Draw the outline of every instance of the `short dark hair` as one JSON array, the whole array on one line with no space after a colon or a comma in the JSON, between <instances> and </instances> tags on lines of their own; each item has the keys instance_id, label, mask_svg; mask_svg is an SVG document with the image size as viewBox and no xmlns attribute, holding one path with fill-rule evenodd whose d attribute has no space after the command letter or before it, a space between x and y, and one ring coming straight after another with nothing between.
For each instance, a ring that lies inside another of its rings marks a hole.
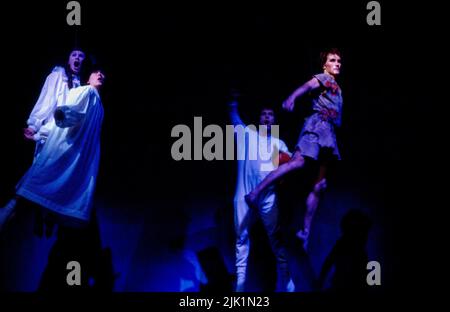
<instances>
[{"instance_id":1,"label":"short dark hair","mask_svg":"<svg viewBox=\"0 0 450 312\"><path fill-rule=\"evenodd\" d=\"M86 83L88 81L91 74L100 71L104 74L104 69L102 64L92 55L88 55L90 56L86 58L84 62L86 63L83 65L81 76L82 83Z\"/></svg>"},{"instance_id":2,"label":"short dark hair","mask_svg":"<svg viewBox=\"0 0 450 312\"><path fill-rule=\"evenodd\" d=\"M261 106L260 110L260 114L263 110L272 110L275 114L275 110L274 107L265 105L266 106Z\"/></svg>"},{"instance_id":3,"label":"short dark hair","mask_svg":"<svg viewBox=\"0 0 450 312\"><path fill-rule=\"evenodd\" d=\"M328 55L331 54L335 54L341 57L342 59L342 53L336 48L331 48L326 50L325 50L320 53L320 66L322 66L326 63Z\"/></svg>"},{"instance_id":4,"label":"short dark hair","mask_svg":"<svg viewBox=\"0 0 450 312\"><path fill-rule=\"evenodd\" d=\"M80 51L84 53L86 55L88 54L84 48L78 45L74 45L69 51L68 54L69 56L72 52L76 51Z\"/></svg>"}]
</instances>

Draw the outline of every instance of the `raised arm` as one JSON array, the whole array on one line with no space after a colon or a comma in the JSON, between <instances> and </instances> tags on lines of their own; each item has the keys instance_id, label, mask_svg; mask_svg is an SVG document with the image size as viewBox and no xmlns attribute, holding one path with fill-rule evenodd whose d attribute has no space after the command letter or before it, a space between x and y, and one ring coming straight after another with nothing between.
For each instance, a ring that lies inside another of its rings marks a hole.
<instances>
[{"instance_id":1,"label":"raised arm","mask_svg":"<svg viewBox=\"0 0 450 312\"><path fill-rule=\"evenodd\" d=\"M238 102L235 98L228 103L228 104L230 120L234 126L240 125L244 127L246 126L244 122L241 119L239 115L238 108Z\"/></svg>"},{"instance_id":2,"label":"raised arm","mask_svg":"<svg viewBox=\"0 0 450 312\"><path fill-rule=\"evenodd\" d=\"M287 110L288 111L293 111L295 103L295 98L300 97L309 92L320 87L320 84L317 78L312 78L312 79L308 81L300 87L294 91L282 105L283 109Z\"/></svg>"}]
</instances>

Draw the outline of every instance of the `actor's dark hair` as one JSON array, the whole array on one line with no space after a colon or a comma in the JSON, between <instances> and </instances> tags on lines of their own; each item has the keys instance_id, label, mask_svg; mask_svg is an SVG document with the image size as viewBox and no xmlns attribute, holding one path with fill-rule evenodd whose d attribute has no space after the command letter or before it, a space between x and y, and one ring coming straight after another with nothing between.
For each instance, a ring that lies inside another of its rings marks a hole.
<instances>
[{"instance_id":1,"label":"actor's dark hair","mask_svg":"<svg viewBox=\"0 0 450 312\"><path fill-rule=\"evenodd\" d=\"M260 106L260 108L259 112L262 113L263 110L271 110L275 113L276 111L274 107L270 105L262 105L264 106Z\"/></svg>"},{"instance_id":2,"label":"actor's dark hair","mask_svg":"<svg viewBox=\"0 0 450 312\"><path fill-rule=\"evenodd\" d=\"M68 78L68 86L70 90L73 86L73 78L72 73L73 73L68 63L68 62L67 58L64 66L64 67L66 74ZM81 67L80 76L80 81L81 85L83 82L81 79L85 66L85 61L88 57L88 56L84 49L83 49L79 47L75 47L71 49L68 54L70 58L70 54L71 55L73 51L80 51L84 53L85 55L85 59L83 62L83 66Z\"/></svg>"},{"instance_id":3,"label":"actor's dark hair","mask_svg":"<svg viewBox=\"0 0 450 312\"><path fill-rule=\"evenodd\" d=\"M69 65L69 64L66 63L64 66L64 68L66 75L68 79L68 85L69 89L72 89L73 85L73 80L72 71Z\"/></svg>"},{"instance_id":4,"label":"actor's dark hair","mask_svg":"<svg viewBox=\"0 0 450 312\"><path fill-rule=\"evenodd\" d=\"M273 111L274 115L275 118L276 116L276 110L274 106L270 105L261 105L259 110L259 114L258 117L260 116L264 109L265 110L269 110Z\"/></svg>"},{"instance_id":5,"label":"actor's dark hair","mask_svg":"<svg viewBox=\"0 0 450 312\"><path fill-rule=\"evenodd\" d=\"M326 50L325 50L320 53L320 66L322 66L326 63L328 55L331 54L335 54L341 57L342 59L342 53L336 48L331 48Z\"/></svg>"},{"instance_id":6,"label":"actor's dark hair","mask_svg":"<svg viewBox=\"0 0 450 312\"><path fill-rule=\"evenodd\" d=\"M95 72L102 71L100 72L104 73L104 71L103 67L93 55L91 55L85 59L80 76L81 82L83 84L87 83L91 74Z\"/></svg>"}]
</instances>

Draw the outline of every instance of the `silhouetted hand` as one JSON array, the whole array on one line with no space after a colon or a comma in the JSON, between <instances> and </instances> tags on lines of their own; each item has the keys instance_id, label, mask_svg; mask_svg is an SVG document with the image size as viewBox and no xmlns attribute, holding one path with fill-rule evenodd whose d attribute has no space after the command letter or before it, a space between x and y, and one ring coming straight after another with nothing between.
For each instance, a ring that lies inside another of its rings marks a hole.
<instances>
[{"instance_id":1,"label":"silhouetted hand","mask_svg":"<svg viewBox=\"0 0 450 312\"><path fill-rule=\"evenodd\" d=\"M231 98L229 102L228 101L228 106L231 108L237 108L238 106L238 99L240 96L241 95L239 91L238 90L233 88L230 92L230 98Z\"/></svg>"}]
</instances>

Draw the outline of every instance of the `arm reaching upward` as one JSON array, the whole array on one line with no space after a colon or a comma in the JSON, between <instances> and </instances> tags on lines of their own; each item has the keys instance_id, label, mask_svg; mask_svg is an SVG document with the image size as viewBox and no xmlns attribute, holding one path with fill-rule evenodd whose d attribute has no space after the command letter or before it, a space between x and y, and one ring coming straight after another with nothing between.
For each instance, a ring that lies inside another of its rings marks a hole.
<instances>
[{"instance_id":1,"label":"arm reaching upward","mask_svg":"<svg viewBox=\"0 0 450 312\"><path fill-rule=\"evenodd\" d=\"M239 95L236 90L232 95L232 99L231 100L228 104L229 112L230 119L234 127L235 126L240 125L244 127L246 126L244 122L241 119L239 115L238 108L238 103L237 99Z\"/></svg>"}]
</instances>

